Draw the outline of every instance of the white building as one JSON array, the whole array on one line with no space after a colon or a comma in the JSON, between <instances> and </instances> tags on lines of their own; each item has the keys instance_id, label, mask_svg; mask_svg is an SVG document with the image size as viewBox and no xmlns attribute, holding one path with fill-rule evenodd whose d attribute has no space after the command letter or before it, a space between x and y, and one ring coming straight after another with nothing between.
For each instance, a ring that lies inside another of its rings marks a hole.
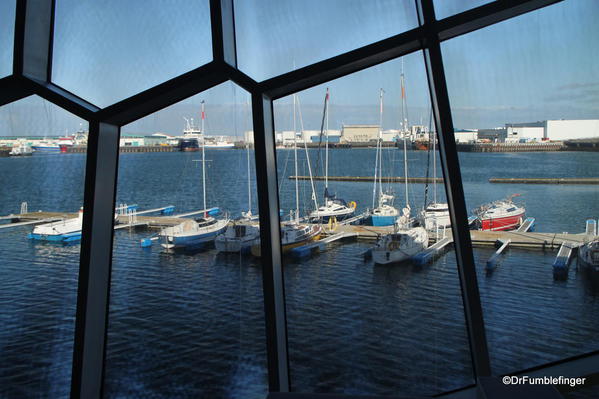
<instances>
[{"instance_id":1,"label":"white building","mask_svg":"<svg viewBox=\"0 0 599 399\"><path fill-rule=\"evenodd\" d=\"M506 124L506 142L538 141L547 140L560 141L574 139L595 138L599 137L599 120L595 119L593 120L549 120L536 122L526 123Z\"/></svg>"},{"instance_id":2,"label":"white building","mask_svg":"<svg viewBox=\"0 0 599 399\"><path fill-rule=\"evenodd\" d=\"M550 140L568 140L572 139L595 138L599 137L599 122L598 118L593 120L549 120L545 121L545 137Z\"/></svg>"},{"instance_id":3,"label":"white building","mask_svg":"<svg viewBox=\"0 0 599 399\"><path fill-rule=\"evenodd\" d=\"M545 122L535 122L533 123L524 123L506 124L506 134L505 143L523 142L536 141L541 141L545 139Z\"/></svg>"},{"instance_id":4,"label":"white building","mask_svg":"<svg viewBox=\"0 0 599 399\"><path fill-rule=\"evenodd\" d=\"M474 143L477 141L478 137L478 131L474 129L460 129L454 131L454 135L456 143Z\"/></svg>"}]
</instances>

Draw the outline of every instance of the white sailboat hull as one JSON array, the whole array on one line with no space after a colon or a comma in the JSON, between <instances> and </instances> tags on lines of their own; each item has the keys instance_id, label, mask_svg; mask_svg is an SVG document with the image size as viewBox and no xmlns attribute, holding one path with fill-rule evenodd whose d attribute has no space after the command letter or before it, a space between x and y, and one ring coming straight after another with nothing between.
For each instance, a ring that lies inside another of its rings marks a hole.
<instances>
[{"instance_id":1,"label":"white sailboat hull","mask_svg":"<svg viewBox=\"0 0 599 399\"><path fill-rule=\"evenodd\" d=\"M375 264L386 265L386 264L397 263L409 260L413 256L424 250L428 247L428 234L424 228L419 227L409 229L400 231L381 238L372 251L372 257Z\"/></svg>"}]
</instances>

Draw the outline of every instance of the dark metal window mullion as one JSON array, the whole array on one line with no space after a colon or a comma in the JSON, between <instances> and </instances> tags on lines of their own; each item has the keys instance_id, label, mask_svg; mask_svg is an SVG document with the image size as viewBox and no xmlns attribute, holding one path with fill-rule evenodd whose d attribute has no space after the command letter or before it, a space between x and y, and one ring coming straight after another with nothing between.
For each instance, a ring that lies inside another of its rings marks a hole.
<instances>
[{"instance_id":1,"label":"dark metal window mullion","mask_svg":"<svg viewBox=\"0 0 599 399\"><path fill-rule=\"evenodd\" d=\"M96 121L90 121L86 165L83 223L79 274L71 387L71 398L98 398L102 397L106 339L114 227L114 215L119 149L120 127Z\"/></svg>"},{"instance_id":2,"label":"dark metal window mullion","mask_svg":"<svg viewBox=\"0 0 599 399\"><path fill-rule=\"evenodd\" d=\"M269 391L274 392L289 392L290 388L289 361L288 356L284 281L281 252L278 186L274 132L273 103L271 98L259 92L253 92L252 100L255 157L260 225L261 255L266 332Z\"/></svg>"},{"instance_id":3,"label":"dark metal window mullion","mask_svg":"<svg viewBox=\"0 0 599 399\"><path fill-rule=\"evenodd\" d=\"M442 56L438 34L434 27L436 23L432 0L417 0L420 21L426 32L424 51L424 57L431 99L439 143L439 152L445 183L446 192L451 218L451 223L465 316L475 378L491 376L491 369L475 265L469 228L467 222L467 213L458 156L455 143L454 130Z\"/></svg>"}]
</instances>

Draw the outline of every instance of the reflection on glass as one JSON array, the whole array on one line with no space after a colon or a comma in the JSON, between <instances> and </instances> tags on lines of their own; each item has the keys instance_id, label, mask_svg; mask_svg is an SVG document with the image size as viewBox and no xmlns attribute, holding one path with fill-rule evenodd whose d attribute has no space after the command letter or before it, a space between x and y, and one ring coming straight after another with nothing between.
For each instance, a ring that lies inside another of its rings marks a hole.
<instances>
[{"instance_id":1,"label":"reflection on glass","mask_svg":"<svg viewBox=\"0 0 599 399\"><path fill-rule=\"evenodd\" d=\"M253 141L249 95L231 83L226 83L122 127L117 198L119 214L114 243L105 389L109 397L148 396L231 398L264 398L267 388L267 378L261 266L260 261L249 254L250 246L259 238L258 233Z\"/></svg>"},{"instance_id":2,"label":"reflection on glass","mask_svg":"<svg viewBox=\"0 0 599 399\"><path fill-rule=\"evenodd\" d=\"M320 229L319 237L309 237L288 247L284 262L292 388L299 392L343 392L349 394L434 394L472 384L473 378L455 258L448 246L429 262L419 263L413 256L422 255L425 248L443 237L443 227L435 225L426 230L423 208L445 203L443 185L433 183L434 169L438 162L422 55L416 53L275 101L275 116L280 202L283 215L283 250L290 242L286 232L305 226ZM341 212L346 206L354 210L349 216Z\"/></svg>"},{"instance_id":3,"label":"reflection on glass","mask_svg":"<svg viewBox=\"0 0 599 399\"><path fill-rule=\"evenodd\" d=\"M235 13L237 48L240 68L255 79L262 80L329 58L416 27L417 19L414 3L409 1L400 1L380 0L365 2L357 0L336 0L323 2L317 0L301 1L244 1L235 1Z\"/></svg>"},{"instance_id":4,"label":"reflection on glass","mask_svg":"<svg viewBox=\"0 0 599 399\"><path fill-rule=\"evenodd\" d=\"M434 3L436 19L440 19L454 15L459 13L479 6L490 2L493 0L434 0Z\"/></svg>"},{"instance_id":5,"label":"reflection on glass","mask_svg":"<svg viewBox=\"0 0 599 399\"><path fill-rule=\"evenodd\" d=\"M13 54L14 30L14 25L16 2L15 0L0 1L0 78L12 74Z\"/></svg>"},{"instance_id":6,"label":"reflection on glass","mask_svg":"<svg viewBox=\"0 0 599 399\"><path fill-rule=\"evenodd\" d=\"M56 6L56 16L52 76L53 82L99 106L104 107L198 67L212 60L209 0L193 1L170 1L167 8L161 0L127 2L126 8L121 1L112 0L103 2L71 0L58 0Z\"/></svg>"},{"instance_id":7,"label":"reflection on glass","mask_svg":"<svg viewBox=\"0 0 599 399\"><path fill-rule=\"evenodd\" d=\"M0 397L64 397L69 396L81 228L78 224L78 211L82 205L87 132L87 124L63 110L37 97L28 98L0 107L0 185L2 192L0 199L0 249L2 260L0 290Z\"/></svg>"},{"instance_id":8,"label":"reflection on glass","mask_svg":"<svg viewBox=\"0 0 599 399\"><path fill-rule=\"evenodd\" d=\"M474 250L490 353L494 373L508 373L598 349L596 334L599 288L595 273L585 266L584 253L593 249L584 244L592 240L599 211L599 192L594 185L552 184L556 178L577 179L598 176L597 152L575 151L593 144L599 136L598 88L599 65L594 37L599 31L592 15L598 11L595 1L567 1L443 43L443 52L467 206L472 209ZM577 253L566 247L559 251L563 241L573 248L582 245L578 258L567 257ZM509 241L507 248L498 255L493 245L502 245ZM518 235L506 231L520 228Z\"/></svg>"}]
</instances>

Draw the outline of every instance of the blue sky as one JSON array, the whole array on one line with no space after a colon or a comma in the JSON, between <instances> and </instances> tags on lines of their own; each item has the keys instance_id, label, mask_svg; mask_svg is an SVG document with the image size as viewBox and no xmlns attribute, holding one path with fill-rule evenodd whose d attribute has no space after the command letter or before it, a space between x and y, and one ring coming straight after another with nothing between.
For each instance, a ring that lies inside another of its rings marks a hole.
<instances>
[{"instance_id":1,"label":"blue sky","mask_svg":"<svg viewBox=\"0 0 599 399\"><path fill-rule=\"evenodd\" d=\"M599 33L599 25L593 20L599 13L599 2L592 0L567 0L558 4L443 43L442 47L455 126L466 128L500 127L506 123L565 118L599 118L599 47L595 43ZM211 53L208 1L162 0L128 0L126 9L117 0L57 0L53 77L56 83L103 107L210 61ZM342 0L311 1L237 0L235 4L239 67L258 80L318 61L415 27L417 23L413 1L378 0L374 1ZM397 128L400 101L399 90L400 60L395 60L300 93L305 129L319 129L325 87L331 90L331 128L339 129L342 123L378 123L378 89L386 90L384 129ZM241 89L227 83L125 127L124 131L143 133L163 132L179 134L183 126L183 116L198 117L200 100L206 100L210 111L210 128L216 134L240 134L245 118L242 111L247 97ZM27 134L64 134L64 130L77 129L80 121L61 110L48 111L40 98L31 98L0 108L0 135ZM411 123L428 122L429 102L422 54L418 52L404 57L408 110ZM10 70L11 52L7 45L12 39L11 29L6 28L15 3L3 0L0 4L0 73ZM435 1L439 18L488 1L482 0L457 1ZM275 119L278 129L290 129L291 97L275 102Z\"/></svg>"}]
</instances>

